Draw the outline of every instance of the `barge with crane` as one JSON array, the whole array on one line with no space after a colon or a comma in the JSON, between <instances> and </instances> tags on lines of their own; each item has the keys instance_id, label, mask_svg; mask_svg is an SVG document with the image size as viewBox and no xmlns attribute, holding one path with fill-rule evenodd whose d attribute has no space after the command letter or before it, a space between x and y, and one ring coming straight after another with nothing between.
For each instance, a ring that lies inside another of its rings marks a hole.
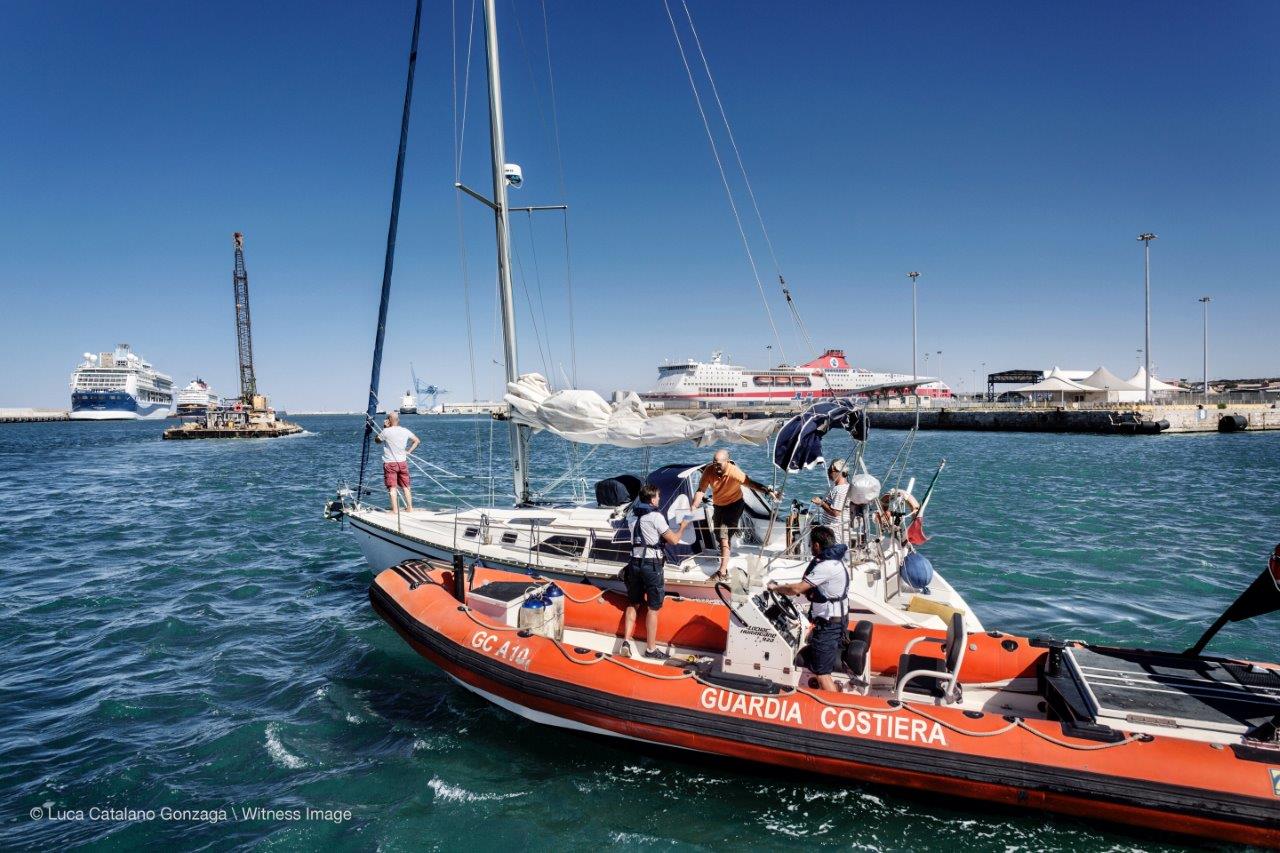
<instances>
[{"instance_id":1,"label":"barge with crane","mask_svg":"<svg viewBox=\"0 0 1280 853\"><path fill-rule=\"evenodd\" d=\"M200 420L184 423L164 431L163 438L169 440L243 438L273 438L302 433L302 426L277 419L276 412L270 407L266 396L258 392L253 360L247 272L243 252L243 233L237 232L233 235L234 247L234 261L233 282L240 380L240 396L229 406L211 407Z\"/></svg>"}]
</instances>

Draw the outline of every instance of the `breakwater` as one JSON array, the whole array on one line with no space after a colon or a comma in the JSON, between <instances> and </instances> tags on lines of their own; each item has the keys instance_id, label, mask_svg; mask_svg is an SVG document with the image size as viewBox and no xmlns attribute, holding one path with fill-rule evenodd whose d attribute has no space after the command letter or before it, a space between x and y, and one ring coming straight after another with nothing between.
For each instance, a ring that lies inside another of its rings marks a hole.
<instances>
[{"instance_id":1,"label":"breakwater","mask_svg":"<svg viewBox=\"0 0 1280 853\"><path fill-rule=\"evenodd\" d=\"M1212 404L1207 408L1196 405L1136 405L1078 408L1069 404L1065 406L1020 407L930 406L919 409L919 427L923 430L1074 433L1109 435L1145 435L1205 432L1238 432L1280 429L1280 410L1269 404L1239 404L1220 409ZM914 407L889 407L873 406L868 409L873 427L885 429L909 429L916 424L917 413Z\"/></svg>"}]
</instances>

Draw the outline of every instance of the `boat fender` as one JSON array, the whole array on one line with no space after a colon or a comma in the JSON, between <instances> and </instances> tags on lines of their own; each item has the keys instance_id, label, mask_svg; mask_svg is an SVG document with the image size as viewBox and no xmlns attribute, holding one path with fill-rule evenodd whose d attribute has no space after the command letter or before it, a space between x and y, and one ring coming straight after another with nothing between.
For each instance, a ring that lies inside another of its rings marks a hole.
<instances>
[{"instance_id":1,"label":"boat fender","mask_svg":"<svg viewBox=\"0 0 1280 853\"><path fill-rule=\"evenodd\" d=\"M920 553L913 551L907 557L902 567L901 572L903 579L915 589L926 595L930 593L929 585L933 578L934 571L930 561Z\"/></svg>"}]
</instances>

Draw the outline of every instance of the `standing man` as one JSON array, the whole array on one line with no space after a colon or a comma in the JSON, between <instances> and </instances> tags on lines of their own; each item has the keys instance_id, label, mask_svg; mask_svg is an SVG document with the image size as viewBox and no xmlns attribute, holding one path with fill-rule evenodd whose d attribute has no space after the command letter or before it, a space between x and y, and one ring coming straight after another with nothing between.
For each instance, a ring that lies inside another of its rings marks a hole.
<instances>
[{"instance_id":1,"label":"standing man","mask_svg":"<svg viewBox=\"0 0 1280 853\"><path fill-rule=\"evenodd\" d=\"M829 467L827 473L830 485L829 489L825 497L815 496L811 502L816 505L820 512L819 522L832 528L837 537L837 542L847 543L845 518L849 489L849 483L847 479L847 463L842 459L837 459Z\"/></svg>"},{"instance_id":2,"label":"standing man","mask_svg":"<svg viewBox=\"0 0 1280 853\"><path fill-rule=\"evenodd\" d=\"M387 414L382 431L374 439L383 445L383 458L384 482L389 493L392 513L399 513L398 490L403 490L406 511L413 512L408 456L421 444L419 438L408 429L399 425L399 413L392 411Z\"/></svg>"},{"instance_id":3,"label":"standing man","mask_svg":"<svg viewBox=\"0 0 1280 853\"><path fill-rule=\"evenodd\" d=\"M646 647L643 657L655 660L664 660L669 656L657 647L658 616L665 596L665 578L664 574L665 552L663 542L677 546L689 523L687 518L676 531L671 530L664 514L658 508L661 490L655 485L647 482L640 490L633 509L636 519L632 527L631 559L623 570L628 602L624 615L624 633L621 651L624 656L631 656L631 639L637 615L637 608L643 603L646 607Z\"/></svg>"},{"instance_id":4,"label":"standing man","mask_svg":"<svg viewBox=\"0 0 1280 853\"><path fill-rule=\"evenodd\" d=\"M812 626L807 645L802 652L806 665L817 678L820 689L831 691L838 690L832 675L838 665L841 652L841 642L847 630L850 578L849 571L843 560L848 547L835 542L835 533L828 527L819 524L810 531L812 559L801 580L790 584L769 583L769 589L781 595L804 595L811 604L809 616Z\"/></svg>"},{"instance_id":5,"label":"standing man","mask_svg":"<svg viewBox=\"0 0 1280 853\"><path fill-rule=\"evenodd\" d=\"M714 455L712 463L703 469L691 509L696 511L704 501L706 488L710 487L712 492L713 514L712 527L720 543L721 559L716 578L727 580L731 537L737 529L745 506L741 492L744 486L756 492L765 494L776 499L778 494L773 488L754 481L731 460L727 449L719 449Z\"/></svg>"}]
</instances>

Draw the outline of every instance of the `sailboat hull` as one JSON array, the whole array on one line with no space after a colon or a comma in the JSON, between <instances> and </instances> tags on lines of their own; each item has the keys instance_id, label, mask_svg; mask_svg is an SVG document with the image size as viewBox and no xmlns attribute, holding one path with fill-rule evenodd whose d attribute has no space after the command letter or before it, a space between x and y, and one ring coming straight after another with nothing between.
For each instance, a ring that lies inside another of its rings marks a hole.
<instances>
[{"instance_id":1,"label":"sailboat hull","mask_svg":"<svg viewBox=\"0 0 1280 853\"><path fill-rule=\"evenodd\" d=\"M589 584L604 590L624 590L619 574L623 564L596 558L594 546L590 556L558 556L546 553L540 545L557 537L579 537L597 544L602 531L611 531L603 511L587 507L554 510L545 508L454 513L422 512L395 514L367 507L351 507L344 515L370 568L376 573L407 559L429 559L450 562L459 554L470 564L555 580ZM939 575L935 575L927 595L899 587L897 580L885 581L907 552L891 551L883 569L864 559L851 566L850 616L875 622L943 628L951 610L962 613L969 631L980 632L984 627L961 596ZM703 552L699 557L666 566L666 593L701 600L716 599L716 570L720 561L715 553ZM736 548L730 563L730 575L740 574L755 556L767 562L766 578L786 584L800 579L808 561L755 547ZM521 524L531 513L553 519L543 532L531 533L530 526Z\"/></svg>"}]
</instances>

